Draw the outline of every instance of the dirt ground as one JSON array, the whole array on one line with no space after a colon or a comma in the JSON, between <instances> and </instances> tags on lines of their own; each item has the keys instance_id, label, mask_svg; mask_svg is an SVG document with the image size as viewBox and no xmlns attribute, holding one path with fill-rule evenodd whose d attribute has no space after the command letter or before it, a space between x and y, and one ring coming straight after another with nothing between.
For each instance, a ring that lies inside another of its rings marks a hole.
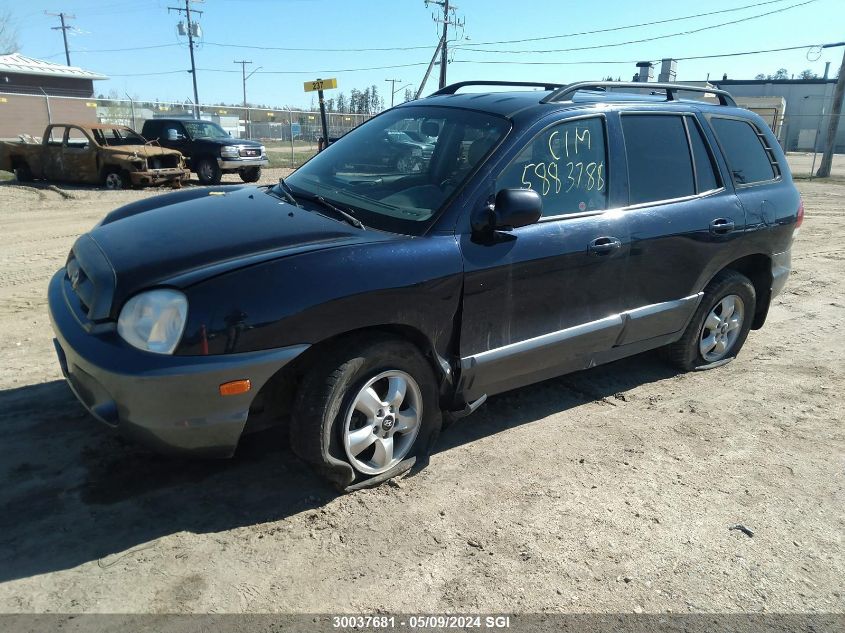
<instances>
[{"instance_id":1,"label":"dirt ground","mask_svg":"<svg viewBox=\"0 0 845 633\"><path fill-rule=\"evenodd\" d=\"M390 485L339 497L299 464L274 432L246 440L232 461L207 462L166 459L119 440L83 411L60 378L44 299L49 276L62 265L73 240L114 207L158 192L0 185L0 612L589 612L844 612L845 458L845 347L845 187L841 184L801 181L807 217L794 249L794 272L761 331L752 332L738 360L714 371L677 375L651 353L491 398L477 413L445 431L427 469ZM738 523L753 530L753 538L730 528Z\"/></svg>"}]
</instances>

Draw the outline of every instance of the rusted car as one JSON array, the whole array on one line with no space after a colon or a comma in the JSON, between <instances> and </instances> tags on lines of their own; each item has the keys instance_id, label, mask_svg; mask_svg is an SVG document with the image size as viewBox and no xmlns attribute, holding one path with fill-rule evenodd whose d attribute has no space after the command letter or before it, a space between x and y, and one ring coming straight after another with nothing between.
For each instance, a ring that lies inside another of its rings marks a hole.
<instances>
[{"instance_id":1,"label":"rusted car","mask_svg":"<svg viewBox=\"0 0 845 633\"><path fill-rule=\"evenodd\" d=\"M143 137L127 126L67 123L48 125L40 143L25 140L0 143L0 170L13 171L20 182L28 182L39 179L102 185L109 189L121 189L125 187L169 184L178 188L189 174L182 155L177 151L163 148L154 142L147 142Z\"/></svg>"}]
</instances>

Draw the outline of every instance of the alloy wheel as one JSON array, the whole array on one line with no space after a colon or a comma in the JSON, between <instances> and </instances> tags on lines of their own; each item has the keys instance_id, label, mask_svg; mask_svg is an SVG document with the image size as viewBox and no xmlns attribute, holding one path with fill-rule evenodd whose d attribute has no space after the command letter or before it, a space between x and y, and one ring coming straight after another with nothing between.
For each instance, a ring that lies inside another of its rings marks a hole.
<instances>
[{"instance_id":1,"label":"alloy wheel","mask_svg":"<svg viewBox=\"0 0 845 633\"><path fill-rule=\"evenodd\" d=\"M408 455L417 437L422 419L422 397L420 387L409 374L398 370L390 370L381 373L369 380L358 392L349 408L344 422L343 443L347 457L355 469L365 474L376 475L385 472L397 464Z\"/></svg>"},{"instance_id":2,"label":"alloy wheel","mask_svg":"<svg viewBox=\"0 0 845 633\"><path fill-rule=\"evenodd\" d=\"M719 361L728 356L741 331L745 315L745 307L743 301L738 295L732 294L721 299L709 312L703 324L699 339L699 350L703 359L710 363Z\"/></svg>"}]
</instances>

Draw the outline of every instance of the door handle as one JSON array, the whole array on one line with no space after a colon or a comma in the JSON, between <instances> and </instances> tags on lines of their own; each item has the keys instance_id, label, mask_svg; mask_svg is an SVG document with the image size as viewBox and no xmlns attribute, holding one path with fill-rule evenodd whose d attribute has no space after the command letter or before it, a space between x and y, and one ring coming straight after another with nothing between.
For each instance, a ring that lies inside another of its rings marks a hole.
<instances>
[{"instance_id":1,"label":"door handle","mask_svg":"<svg viewBox=\"0 0 845 633\"><path fill-rule=\"evenodd\" d=\"M591 241L589 245L589 252L595 255L606 255L620 248L621 246L621 242L618 238L612 237L600 237Z\"/></svg>"},{"instance_id":2,"label":"door handle","mask_svg":"<svg viewBox=\"0 0 845 633\"><path fill-rule=\"evenodd\" d=\"M736 224L731 219L723 218L717 218L710 222L709 228L711 233L716 234L726 234L734 230Z\"/></svg>"}]
</instances>

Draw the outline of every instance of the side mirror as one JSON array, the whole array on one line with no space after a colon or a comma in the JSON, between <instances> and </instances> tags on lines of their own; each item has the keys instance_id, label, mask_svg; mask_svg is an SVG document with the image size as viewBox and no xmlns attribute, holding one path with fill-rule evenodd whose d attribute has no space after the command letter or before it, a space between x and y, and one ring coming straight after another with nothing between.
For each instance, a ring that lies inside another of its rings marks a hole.
<instances>
[{"instance_id":1,"label":"side mirror","mask_svg":"<svg viewBox=\"0 0 845 633\"><path fill-rule=\"evenodd\" d=\"M540 194L530 189L514 188L500 190L496 195L494 204L489 205L477 222L472 223L475 231L509 230L536 223L542 215L543 202Z\"/></svg>"},{"instance_id":2,"label":"side mirror","mask_svg":"<svg viewBox=\"0 0 845 633\"><path fill-rule=\"evenodd\" d=\"M168 129L167 132L167 140L172 141L176 141L181 139L182 137L176 129Z\"/></svg>"}]
</instances>

